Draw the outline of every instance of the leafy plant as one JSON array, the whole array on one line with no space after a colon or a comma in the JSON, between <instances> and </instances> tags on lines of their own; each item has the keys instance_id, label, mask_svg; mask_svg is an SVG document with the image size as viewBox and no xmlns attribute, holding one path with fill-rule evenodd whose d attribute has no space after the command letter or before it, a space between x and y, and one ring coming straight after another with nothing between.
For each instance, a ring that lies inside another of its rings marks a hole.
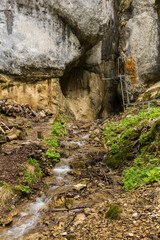
<instances>
[{"instance_id":1,"label":"leafy plant","mask_svg":"<svg viewBox=\"0 0 160 240\"><path fill-rule=\"evenodd\" d=\"M38 168L35 172L36 177L39 179L43 177L43 173L41 169L42 168Z\"/></svg>"},{"instance_id":2,"label":"leafy plant","mask_svg":"<svg viewBox=\"0 0 160 240\"><path fill-rule=\"evenodd\" d=\"M137 166L126 169L123 174L123 178L122 180L124 184L124 187L127 191L133 188L135 188L141 185L142 185L154 182L160 180L160 167L156 167L155 165L149 164L148 166L142 167L141 168L137 167Z\"/></svg>"},{"instance_id":3,"label":"leafy plant","mask_svg":"<svg viewBox=\"0 0 160 240\"><path fill-rule=\"evenodd\" d=\"M59 148L58 141L58 137L56 136L49 136L48 138L47 136L46 143L49 147L55 147L56 149Z\"/></svg>"},{"instance_id":4,"label":"leafy plant","mask_svg":"<svg viewBox=\"0 0 160 240\"><path fill-rule=\"evenodd\" d=\"M133 131L133 128L130 128L122 134L121 139L121 140L129 138Z\"/></svg>"},{"instance_id":5,"label":"leafy plant","mask_svg":"<svg viewBox=\"0 0 160 240\"><path fill-rule=\"evenodd\" d=\"M29 185L30 185L37 182L37 180L35 174L29 171L27 171L24 176L24 178L28 184Z\"/></svg>"},{"instance_id":6,"label":"leafy plant","mask_svg":"<svg viewBox=\"0 0 160 240\"><path fill-rule=\"evenodd\" d=\"M55 122L54 123L51 131L51 135L46 138L46 144L50 147L59 148L58 141L61 136L63 136L67 135L67 131L65 126L62 121L58 120Z\"/></svg>"},{"instance_id":7,"label":"leafy plant","mask_svg":"<svg viewBox=\"0 0 160 240\"><path fill-rule=\"evenodd\" d=\"M29 158L27 162L32 165L36 167L39 167L39 164L37 160L33 158Z\"/></svg>"},{"instance_id":8,"label":"leafy plant","mask_svg":"<svg viewBox=\"0 0 160 240\"><path fill-rule=\"evenodd\" d=\"M116 125L116 122L105 122L106 128L103 132L104 138L106 145L111 146L110 150L110 154L107 155L106 160L107 165L113 168L117 168L124 167L125 163L130 166L123 171L123 180L124 188L127 190L138 187L142 185L154 182L160 180L160 160L158 147L160 143L160 137L159 133L160 125L160 107L152 107L149 109L143 109L138 111L134 108L128 109L127 116L120 121ZM127 154L132 152L135 157L134 161L128 163Z\"/></svg>"},{"instance_id":9,"label":"leafy plant","mask_svg":"<svg viewBox=\"0 0 160 240\"><path fill-rule=\"evenodd\" d=\"M148 131L147 133L141 134L141 135L138 140L140 141L138 142L142 145L145 144L148 139Z\"/></svg>"},{"instance_id":10,"label":"leafy plant","mask_svg":"<svg viewBox=\"0 0 160 240\"><path fill-rule=\"evenodd\" d=\"M29 194L31 190L29 186L23 185L22 185L17 189L23 193L28 194Z\"/></svg>"},{"instance_id":11,"label":"leafy plant","mask_svg":"<svg viewBox=\"0 0 160 240\"><path fill-rule=\"evenodd\" d=\"M17 178L17 183L20 184L21 184L22 180L19 178Z\"/></svg>"},{"instance_id":12,"label":"leafy plant","mask_svg":"<svg viewBox=\"0 0 160 240\"><path fill-rule=\"evenodd\" d=\"M50 159L55 162L59 162L60 154L55 151L56 150L48 149L46 153L46 156Z\"/></svg>"},{"instance_id":13,"label":"leafy plant","mask_svg":"<svg viewBox=\"0 0 160 240\"><path fill-rule=\"evenodd\" d=\"M59 121L54 122L54 124L52 128L52 135L59 136L67 135L66 126L65 128L64 124L60 123L62 122L58 120Z\"/></svg>"}]
</instances>

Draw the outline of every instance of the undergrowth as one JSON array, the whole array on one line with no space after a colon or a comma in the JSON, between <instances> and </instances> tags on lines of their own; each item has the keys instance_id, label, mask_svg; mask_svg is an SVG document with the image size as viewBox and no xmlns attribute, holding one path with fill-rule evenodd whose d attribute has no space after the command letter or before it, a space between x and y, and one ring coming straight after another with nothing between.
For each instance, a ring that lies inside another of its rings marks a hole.
<instances>
[{"instance_id":1,"label":"undergrowth","mask_svg":"<svg viewBox=\"0 0 160 240\"><path fill-rule=\"evenodd\" d=\"M63 120L58 120L53 123L53 126L51 130L51 134L46 138L46 144L50 147L52 147L50 148L48 149L46 153L46 157L52 161L52 163L56 163L59 162L60 158L60 155L56 150L54 150L59 148L59 146L58 142L60 137L63 137L67 135L67 131ZM54 148L53 150L52 148L53 147Z\"/></svg>"},{"instance_id":2,"label":"undergrowth","mask_svg":"<svg viewBox=\"0 0 160 240\"><path fill-rule=\"evenodd\" d=\"M128 190L138 187L142 185L152 183L160 180L160 137L159 133L160 127L160 107L153 107L149 109L144 109L137 111L131 108L128 112L127 116L117 123L118 122L113 122L105 121L106 128L103 132L105 143L108 146L109 152L106 159L106 163L112 168L122 168L122 179L125 189Z\"/></svg>"},{"instance_id":3,"label":"undergrowth","mask_svg":"<svg viewBox=\"0 0 160 240\"><path fill-rule=\"evenodd\" d=\"M65 136L67 135L67 131L65 126L62 121L58 120L54 122L53 125L52 130L51 128L51 133L46 139L46 144L50 147L59 148L58 141L60 137Z\"/></svg>"},{"instance_id":4,"label":"undergrowth","mask_svg":"<svg viewBox=\"0 0 160 240\"><path fill-rule=\"evenodd\" d=\"M27 161L27 164L26 164L23 172L21 172L21 178L19 178L17 179L17 183L20 185L14 189L16 193L20 192L22 194L29 194L33 185L34 184L38 182L43 177L43 173L41 169L37 160L33 158L29 158Z\"/></svg>"}]
</instances>

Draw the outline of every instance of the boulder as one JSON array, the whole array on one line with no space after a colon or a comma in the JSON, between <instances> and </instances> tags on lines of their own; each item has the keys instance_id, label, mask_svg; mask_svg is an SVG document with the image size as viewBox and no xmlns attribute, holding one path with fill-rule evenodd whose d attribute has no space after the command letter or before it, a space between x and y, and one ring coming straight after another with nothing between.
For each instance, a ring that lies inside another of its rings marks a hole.
<instances>
[{"instance_id":1,"label":"boulder","mask_svg":"<svg viewBox=\"0 0 160 240\"><path fill-rule=\"evenodd\" d=\"M1 60L0 65L0 71L4 73L15 75L20 76L22 81L22 75L31 80L36 78L41 79L53 76L61 76L61 70L64 70L68 64L78 59L87 49L91 48L99 42L106 32L108 23L112 15L111 16L112 5L110 0L90 0L86 1L78 0L54 0L50 1L36 0L27 1L21 0L12 1L6 0L2 0L0 4L0 37L1 51L0 56ZM2 74L1 81L5 78Z\"/></svg>"}]
</instances>

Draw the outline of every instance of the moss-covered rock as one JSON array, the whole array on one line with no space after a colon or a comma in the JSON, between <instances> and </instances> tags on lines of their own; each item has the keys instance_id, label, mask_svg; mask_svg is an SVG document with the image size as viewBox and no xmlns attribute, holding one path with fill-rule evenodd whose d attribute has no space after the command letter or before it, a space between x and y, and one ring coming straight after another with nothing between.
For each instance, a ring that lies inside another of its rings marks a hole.
<instances>
[{"instance_id":1,"label":"moss-covered rock","mask_svg":"<svg viewBox=\"0 0 160 240\"><path fill-rule=\"evenodd\" d=\"M65 206L69 209L70 209L73 203L73 199L69 198L66 198L65 202Z\"/></svg>"},{"instance_id":2,"label":"moss-covered rock","mask_svg":"<svg viewBox=\"0 0 160 240\"><path fill-rule=\"evenodd\" d=\"M130 154L131 146L129 145L125 147L116 154L112 155L114 154L110 154L106 157L106 161L105 161L108 166L113 169L118 169L122 168L125 164L124 165L126 158L126 156L129 152Z\"/></svg>"},{"instance_id":3,"label":"moss-covered rock","mask_svg":"<svg viewBox=\"0 0 160 240\"><path fill-rule=\"evenodd\" d=\"M78 161L73 161L71 164L71 168L74 169L85 169L86 167L84 162L82 161L80 161L76 160Z\"/></svg>"},{"instance_id":4,"label":"moss-covered rock","mask_svg":"<svg viewBox=\"0 0 160 240\"><path fill-rule=\"evenodd\" d=\"M106 212L105 216L106 218L117 219L119 218L119 215L122 211L119 205L112 205L108 211Z\"/></svg>"}]
</instances>

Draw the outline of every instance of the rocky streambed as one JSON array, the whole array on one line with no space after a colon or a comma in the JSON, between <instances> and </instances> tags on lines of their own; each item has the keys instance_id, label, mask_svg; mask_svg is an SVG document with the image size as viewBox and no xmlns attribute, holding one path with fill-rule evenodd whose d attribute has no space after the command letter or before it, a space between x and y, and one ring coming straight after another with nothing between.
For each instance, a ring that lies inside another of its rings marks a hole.
<instances>
[{"instance_id":1,"label":"rocky streambed","mask_svg":"<svg viewBox=\"0 0 160 240\"><path fill-rule=\"evenodd\" d=\"M22 204L18 209L18 215L13 218L12 225L1 229L0 239L6 240L15 239L23 240L36 239L55 239L59 240L64 239L105 239L159 239L160 235L159 219L160 209L160 184L159 182L152 185L144 186L132 191L126 193L123 189L120 176L119 170L111 171L104 162L107 152L103 145L101 137L101 131L103 127L100 120L96 122L75 122L71 124L67 124L68 134L67 138L60 140L60 145L65 151L64 158L63 156L58 164L53 168L51 176L46 177L44 181L48 187L42 190L34 201ZM115 218L108 218L106 213L114 206L118 206L119 212Z\"/></svg>"}]
</instances>

